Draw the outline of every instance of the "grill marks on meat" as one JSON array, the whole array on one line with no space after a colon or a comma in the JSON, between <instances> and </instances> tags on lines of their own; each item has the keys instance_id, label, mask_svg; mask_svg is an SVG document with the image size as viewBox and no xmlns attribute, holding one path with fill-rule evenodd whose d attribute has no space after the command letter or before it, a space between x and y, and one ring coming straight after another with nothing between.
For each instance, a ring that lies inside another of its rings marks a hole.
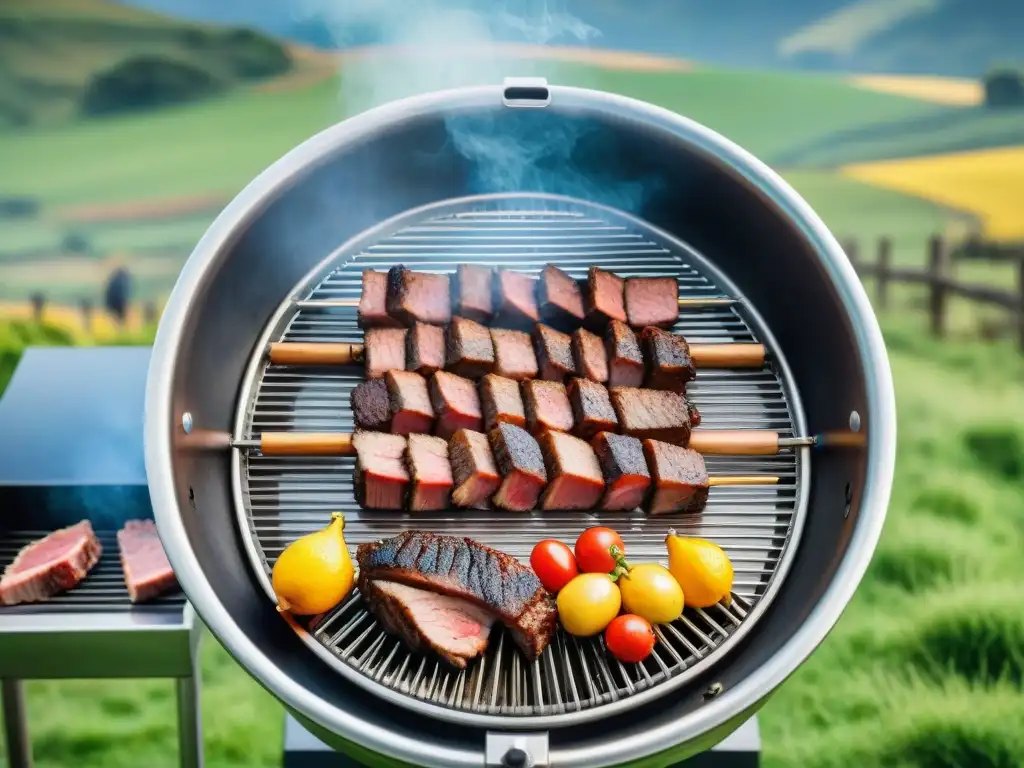
<instances>
[{"instance_id":1,"label":"grill marks on meat","mask_svg":"<svg viewBox=\"0 0 1024 768\"><path fill-rule=\"evenodd\" d=\"M650 474L641 441L634 437L607 432L602 432L595 436L591 443L600 464L606 487L600 503L600 508L611 511L636 509L643 503L651 482Z\"/></svg>"},{"instance_id":2,"label":"grill marks on meat","mask_svg":"<svg viewBox=\"0 0 1024 768\"><path fill-rule=\"evenodd\" d=\"M11 605L33 602L42 602L76 586L85 578L98 561L103 550L88 520L84 520L71 526L55 531L23 548L6 568L0 581L0 604Z\"/></svg>"},{"instance_id":3,"label":"grill marks on meat","mask_svg":"<svg viewBox=\"0 0 1024 768\"><path fill-rule=\"evenodd\" d=\"M567 388L567 391L574 418L574 433L587 440L602 431L615 431L618 425L618 420L607 389L599 383L581 378L572 378Z\"/></svg>"},{"instance_id":4,"label":"grill marks on meat","mask_svg":"<svg viewBox=\"0 0 1024 768\"><path fill-rule=\"evenodd\" d=\"M570 275L550 264L545 267L540 276L538 287L538 300L541 316L555 323L580 323L585 317L583 294L579 285Z\"/></svg>"},{"instance_id":5,"label":"grill marks on meat","mask_svg":"<svg viewBox=\"0 0 1024 768\"><path fill-rule=\"evenodd\" d=\"M533 339L536 349L537 358L540 368L540 378L553 381L563 381L569 376L575 374L575 364L573 359L571 337L539 322L533 329Z\"/></svg>"},{"instance_id":6,"label":"grill marks on meat","mask_svg":"<svg viewBox=\"0 0 1024 768\"><path fill-rule=\"evenodd\" d=\"M479 431L482 427L482 416L480 400L476 387L472 381L448 372L437 371L430 380L430 396L434 410L438 417L434 433L447 441L458 429L467 429Z\"/></svg>"},{"instance_id":7,"label":"grill marks on meat","mask_svg":"<svg viewBox=\"0 0 1024 768\"><path fill-rule=\"evenodd\" d=\"M560 382L533 379L522 384L527 426L530 432L538 436L549 430L563 431L568 432L572 430L574 422L572 409L565 385Z\"/></svg>"},{"instance_id":8,"label":"grill marks on meat","mask_svg":"<svg viewBox=\"0 0 1024 768\"><path fill-rule=\"evenodd\" d=\"M571 346L577 375L596 382L603 383L608 382L608 360L604 342L600 337L584 328L580 328L573 332Z\"/></svg>"},{"instance_id":9,"label":"grill marks on meat","mask_svg":"<svg viewBox=\"0 0 1024 768\"><path fill-rule=\"evenodd\" d=\"M354 487L357 502L364 508L394 510L403 508L409 481L409 476L404 460L407 442L404 436L388 433L357 431L352 440L357 456L354 473Z\"/></svg>"},{"instance_id":10,"label":"grill marks on meat","mask_svg":"<svg viewBox=\"0 0 1024 768\"><path fill-rule=\"evenodd\" d=\"M498 507L512 511L530 511L536 507L538 498L548 480L541 451L537 442L525 429L502 422L489 433L489 438L498 470L504 479L491 501Z\"/></svg>"},{"instance_id":11,"label":"grill marks on meat","mask_svg":"<svg viewBox=\"0 0 1024 768\"><path fill-rule=\"evenodd\" d=\"M463 317L454 317L448 329L446 358L448 371L469 378L479 378L491 372L494 366L494 348L489 329L474 321Z\"/></svg>"},{"instance_id":12,"label":"grill marks on meat","mask_svg":"<svg viewBox=\"0 0 1024 768\"><path fill-rule=\"evenodd\" d=\"M519 383L510 379L494 374L489 374L481 380L480 395L483 410L485 430L491 431L498 423L505 422L522 427L526 426L526 416Z\"/></svg>"},{"instance_id":13,"label":"grill marks on meat","mask_svg":"<svg viewBox=\"0 0 1024 768\"><path fill-rule=\"evenodd\" d=\"M529 661L535 661L550 642L556 628L556 612L553 599L530 568L511 556L470 539L412 531L401 533L393 538L357 546L356 554L361 580L393 582L465 600L485 609L508 627L515 642ZM377 607L368 599L371 609L376 613Z\"/></svg>"},{"instance_id":14,"label":"grill marks on meat","mask_svg":"<svg viewBox=\"0 0 1024 768\"><path fill-rule=\"evenodd\" d=\"M367 379L383 377L388 370L404 370L406 366L406 341L407 329L401 328L372 328L365 333L364 348L365 375Z\"/></svg>"},{"instance_id":15,"label":"grill marks on meat","mask_svg":"<svg viewBox=\"0 0 1024 768\"><path fill-rule=\"evenodd\" d=\"M399 264L388 271L387 301L386 305L388 314L405 324L410 326L417 321L437 325L445 325L452 319L449 276L413 271Z\"/></svg>"},{"instance_id":16,"label":"grill marks on meat","mask_svg":"<svg viewBox=\"0 0 1024 768\"><path fill-rule=\"evenodd\" d=\"M502 479L495 462L488 437L480 432L462 429L455 433L449 443L449 454L455 486L451 498L457 506L482 509L489 509L489 500L501 485Z\"/></svg>"},{"instance_id":17,"label":"grill marks on meat","mask_svg":"<svg viewBox=\"0 0 1024 768\"><path fill-rule=\"evenodd\" d=\"M420 323L416 323L409 331L407 335L407 370L416 372L428 377L436 371L444 368L446 355L445 334L443 327Z\"/></svg>"},{"instance_id":18,"label":"grill marks on meat","mask_svg":"<svg viewBox=\"0 0 1024 768\"><path fill-rule=\"evenodd\" d=\"M687 399L681 394L669 391L628 388L617 388L610 390L610 397L618 418L620 428L623 433L642 439L649 438L686 446L689 440L691 428Z\"/></svg>"},{"instance_id":19,"label":"grill marks on meat","mask_svg":"<svg viewBox=\"0 0 1024 768\"><path fill-rule=\"evenodd\" d=\"M601 497L605 487L602 472L593 448L586 442L574 436L560 432L546 432L539 440L549 481L540 501L541 508L545 510L576 510L593 508Z\"/></svg>"},{"instance_id":20,"label":"grill marks on meat","mask_svg":"<svg viewBox=\"0 0 1024 768\"><path fill-rule=\"evenodd\" d=\"M498 315L502 322L519 327L534 323L540 320L536 299L536 280L530 275L506 269L498 269L495 276L495 283L498 305Z\"/></svg>"},{"instance_id":21,"label":"grill marks on meat","mask_svg":"<svg viewBox=\"0 0 1024 768\"><path fill-rule=\"evenodd\" d=\"M608 325L605 334L605 341L609 372L608 387L638 387L642 384L645 370L643 357L637 337L630 327L623 322L613 321Z\"/></svg>"},{"instance_id":22,"label":"grill marks on meat","mask_svg":"<svg viewBox=\"0 0 1024 768\"><path fill-rule=\"evenodd\" d=\"M389 370L385 376L388 389L392 416L391 431L398 435L407 435L413 433L430 433L434 420L434 413L426 381L420 374L398 370Z\"/></svg>"},{"instance_id":23,"label":"grill marks on meat","mask_svg":"<svg viewBox=\"0 0 1024 768\"><path fill-rule=\"evenodd\" d=\"M653 326L648 326L641 331L641 342L647 364L647 372L644 385L650 388L668 390L681 393L685 392L687 383L695 379L696 371L686 340L682 337Z\"/></svg>"},{"instance_id":24,"label":"grill marks on meat","mask_svg":"<svg viewBox=\"0 0 1024 768\"><path fill-rule=\"evenodd\" d=\"M592 328L600 329L606 326L608 322L613 321L625 322L627 318L624 297L624 280L611 272L594 267L590 267L588 274L588 289L586 295L585 309L588 323Z\"/></svg>"},{"instance_id":25,"label":"grill marks on meat","mask_svg":"<svg viewBox=\"0 0 1024 768\"><path fill-rule=\"evenodd\" d=\"M656 440L644 440L643 447L654 481L654 489L647 511L653 515L675 512L700 512L706 504L709 490L709 481L703 456L695 451Z\"/></svg>"},{"instance_id":26,"label":"grill marks on meat","mask_svg":"<svg viewBox=\"0 0 1024 768\"><path fill-rule=\"evenodd\" d=\"M151 520L129 520L117 534L117 539L126 587L132 603L137 604L149 601L165 593L178 588L178 584L159 537L155 523Z\"/></svg>"},{"instance_id":27,"label":"grill marks on meat","mask_svg":"<svg viewBox=\"0 0 1024 768\"><path fill-rule=\"evenodd\" d=\"M494 314L493 303L493 272L491 268L467 264L459 264L455 279L456 297L455 302L455 314L460 315L480 323L488 323Z\"/></svg>"},{"instance_id":28,"label":"grill marks on meat","mask_svg":"<svg viewBox=\"0 0 1024 768\"><path fill-rule=\"evenodd\" d=\"M410 511L434 511L448 508L452 489L454 482L449 458L448 443L443 438L420 434L413 434L408 437L405 458L408 472L412 481L409 504Z\"/></svg>"},{"instance_id":29,"label":"grill marks on meat","mask_svg":"<svg viewBox=\"0 0 1024 768\"><path fill-rule=\"evenodd\" d=\"M675 324L678 317L678 280L673 277L639 277L626 279L624 292L626 309L629 324L635 327L655 326L668 328Z\"/></svg>"},{"instance_id":30,"label":"grill marks on meat","mask_svg":"<svg viewBox=\"0 0 1024 768\"><path fill-rule=\"evenodd\" d=\"M529 334L523 331L502 329L490 329L495 357L495 373L506 378L518 380L532 379L538 375L538 363Z\"/></svg>"},{"instance_id":31,"label":"grill marks on meat","mask_svg":"<svg viewBox=\"0 0 1024 768\"><path fill-rule=\"evenodd\" d=\"M386 273L367 269L362 272L362 289L357 314L358 326L365 329L373 327L400 327L400 323L389 315L387 311L387 293L388 279Z\"/></svg>"},{"instance_id":32,"label":"grill marks on meat","mask_svg":"<svg viewBox=\"0 0 1024 768\"><path fill-rule=\"evenodd\" d=\"M353 389L350 398L356 429L390 432L391 428L391 421L390 398L386 381L380 378L364 380Z\"/></svg>"}]
</instances>

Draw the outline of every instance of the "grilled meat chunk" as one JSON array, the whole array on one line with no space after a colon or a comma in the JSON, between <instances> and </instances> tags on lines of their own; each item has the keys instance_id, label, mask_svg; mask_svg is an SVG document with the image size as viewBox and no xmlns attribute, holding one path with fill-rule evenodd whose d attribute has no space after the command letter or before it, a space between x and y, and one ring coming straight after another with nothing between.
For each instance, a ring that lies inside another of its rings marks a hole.
<instances>
[{"instance_id":1,"label":"grilled meat chunk","mask_svg":"<svg viewBox=\"0 0 1024 768\"><path fill-rule=\"evenodd\" d=\"M456 287L455 314L460 315L480 323L488 323L494 314L493 303L494 274L492 268L475 265L459 264L455 279Z\"/></svg>"},{"instance_id":2,"label":"grilled meat chunk","mask_svg":"<svg viewBox=\"0 0 1024 768\"><path fill-rule=\"evenodd\" d=\"M430 511L448 509L454 481L449 460L448 445L445 439L423 434L410 434L407 441L405 462L412 481L409 504L410 511Z\"/></svg>"},{"instance_id":3,"label":"grilled meat chunk","mask_svg":"<svg viewBox=\"0 0 1024 768\"><path fill-rule=\"evenodd\" d=\"M564 381L567 377L575 374L575 364L573 358L571 337L539 322L533 329L533 338L540 370L540 378L553 381Z\"/></svg>"},{"instance_id":4,"label":"grilled meat chunk","mask_svg":"<svg viewBox=\"0 0 1024 768\"><path fill-rule=\"evenodd\" d=\"M647 364L647 370L644 386L654 389L668 390L681 393L685 391L687 383L696 377L696 370L689 351L689 346L683 337L653 326L646 326L640 334L641 343Z\"/></svg>"},{"instance_id":5,"label":"grilled meat chunk","mask_svg":"<svg viewBox=\"0 0 1024 768\"><path fill-rule=\"evenodd\" d=\"M163 594L178 589L178 583L161 543L155 523L151 520L129 520L117 534L117 538L125 583L131 602L135 604L145 603Z\"/></svg>"},{"instance_id":6,"label":"grilled meat chunk","mask_svg":"<svg viewBox=\"0 0 1024 768\"><path fill-rule=\"evenodd\" d=\"M387 313L387 273L367 269L362 272L362 289L357 314L357 321L360 328L367 329L373 327L400 327L401 323Z\"/></svg>"},{"instance_id":7,"label":"grilled meat chunk","mask_svg":"<svg viewBox=\"0 0 1024 768\"><path fill-rule=\"evenodd\" d=\"M512 270L498 269L495 276L495 283L498 306L498 316L503 323L510 326L524 328L539 320L539 313L536 301L536 281L532 276Z\"/></svg>"},{"instance_id":8,"label":"grilled meat chunk","mask_svg":"<svg viewBox=\"0 0 1024 768\"><path fill-rule=\"evenodd\" d=\"M583 293L580 286L570 275L550 264L545 267L540 276L538 287L538 302L541 316L557 324L571 324L576 325L583 321L585 316L584 310Z\"/></svg>"},{"instance_id":9,"label":"grilled meat chunk","mask_svg":"<svg viewBox=\"0 0 1024 768\"><path fill-rule=\"evenodd\" d=\"M493 374L489 374L481 380L480 393L484 417L484 428L489 431L502 421L522 427L526 426L526 417L519 383L510 379Z\"/></svg>"},{"instance_id":10,"label":"grilled meat chunk","mask_svg":"<svg viewBox=\"0 0 1024 768\"><path fill-rule=\"evenodd\" d=\"M55 531L23 548L4 570L0 583L0 604L7 605L35 602L43 602L78 585L98 562L103 550L88 519Z\"/></svg>"},{"instance_id":11,"label":"grilled meat chunk","mask_svg":"<svg viewBox=\"0 0 1024 768\"><path fill-rule=\"evenodd\" d=\"M607 389L597 382L580 378L572 378L567 388L567 392L574 416L574 433L583 439L589 439L598 433L604 431L615 431L619 423Z\"/></svg>"},{"instance_id":12,"label":"grilled meat chunk","mask_svg":"<svg viewBox=\"0 0 1024 768\"><path fill-rule=\"evenodd\" d=\"M365 378L382 378L388 370L404 370L406 366L406 341L407 329L401 328L373 328L366 331L364 341Z\"/></svg>"},{"instance_id":13,"label":"grilled meat chunk","mask_svg":"<svg viewBox=\"0 0 1024 768\"><path fill-rule=\"evenodd\" d=\"M522 383L523 397L526 415L527 427L532 434L538 436L549 430L570 432L574 424L573 412L565 385L559 382L536 379Z\"/></svg>"},{"instance_id":14,"label":"grilled meat chunk","mask_svg":"<svg viewBox=\"0 0 1024 768\"><path fill-rule=\"evenodd\" d=\"M395 434L376 432L357 431L353 437L352 443L357 455L354 473L354 488L357 502L366 509L401 510L404 505L409 477L404 461L407 442L405 437Z\"/></svg>"},{"instance_id":15,"label":"grilled meat chunk","mask_svg":"<svg viewBox=\"0 0 1024 768\"><path fill-rule=\"evenodd\" d=\"M608 382L608 359L604 341L600 337L584 328L578 328L572 335L571 343L576 373L579 376L600 383Z\"/></svg>"},{"instance_id":16,"label":"grilled meat chunk","mask_svg":"<svg viewBox=\"0 0 1024 768\"><path fill-rule=\"evenodd\" d=\"M443 371L437 371L430 380L430 396L434 410L438 417L434 433L447 441L458 429L467 429L479 431L482 427L482 417L480 399L474 383L468 379Z\"/></svg>"},{"instance_id":17,"label":"grilled meat chunk","mask_svg":"<svg viewBox=\"0 0 1024 768\"><path fill-rule=\"evenodd\" d=\"M523 331L502 329L490 329L495 356L495 373L508 379L522 380L535 378L538 373L538 364L531 340L530 335Z\"/></svg>"},{"instance_id":18,"label":"grilled meat chunk","mask_svg":"<svg viewBox=\"0 0 1024 768\"><path fill-rule=\"evenodd\" d=\"M588 326L596 330L602 329L612 320L626 323L627 317L624 298L624 283L623 279L611 272L594 267L590 267L588 274L588 289L586 293L585 308Z\"/></svg>"},{"instance_id":19,"label":"grilled meat chunk","mask_svg":"<svg viewBox=\"0 0 1024 768\"><path fill-rule=\"evenodd\" d=\"M390 398L387 382L382 378L364 380L353 389L350 398L356 429L373 430L385 432L391 432L391 413Z\"/></svg>"},{"instance_id":20,"label":"grilled meat chunk","mask_svg":"<svg viewBox=\"0 0 1024 768\"><path fill-rule=\"evenodd\" d=\"M638 387L642 385L645 368L640 346L637 337L631 328L623 322L613 321L608 325L605 334L605 341L609 372L608 387Z\"/></svg>"},{"instance_id":21,"label":"grilled meat chunk","mask_svg":"<svg viewBox=\"0 0 1024 768\"><path fill-rule=\"evenodd\" d=\"M529 661L536 660L550 642L556 629L556 612L553 599L530 568L512 556L486 546L471 539L437 535L418 531L405 531L390 539L358 545L356 555L361 579L394 582L462 599L484 608L497 617L511 632L514 641Z\"/></svg>"},{"instance_id":22,"label":"grilled meat chunk","mask_svg":"<svg viewBox=\"0 0 1024 768\"><path fill-rule=\"evenodd\" d=\"M626 309L629 324L636 328L651 326L669 328L675 324L679 314L678 299L678 280L673 277L641 277L627 279L624 292Z\"/></svg>"},{"instance_id":23,"label":"grilled meat chunk","mask_svg":"<svg viewBox=\"0 0 1024 768\"><path fill-rule=\"evenodd\" d=\"M605 489L602 472L593 448L587 442L569 434L554 431L543 434L539 440L549 482L541 497L540 505L543 510L568 510L591 509L597 504Z\"/></svg>"},{"instance_id":24,"label":"grilled meat chunk","mask_svg":"<svg viewBox=\"0 0 1024 768\"><path fill-rule=\"evenodd\" d=\"M502 479L495 463L488 437L480 432L462 429L455 433L449 442L449 454L455 487L451 497L454 504L461 507L484 509L489 508L490 499L500 486Z\"/></svg>"},{"instance_id":25,"label":"grilled meat chunk","mask_svg":"<svg viewBox=\"0 0 1024 768\"><path fill-rule=\"evenodd\" d=\"M449 276L413 271L399 264L388 271L387 313L409 327L417 321L437 325L445 325L452 319Z\"/></svg>"},{"instance_id":26,"label":"grilled meat chunk","mask_svg":"<svg viewBox=\"0 0 1024 768\"><path fill-rule=\"evenodd\" d=\"M445 332L443 327L416 322L408 332L407 337L407 356L406 369L428 377L436 371L444 368L446 355Z\"/></svg>"},{"instance_id":27,"label":"grilled meat chunk","mask_svg":"<svg viewBox=\"0 0 1024 768\"><path fill-rule=\"evenodd\" d=\"M688 400L687 403L689 417L691 426L691 430L699 426L702 419L701 415L696 405L692 402Z\"/></svg>"},{"instance_id":28,"label":"grilled meat chunk","mask_svg":"<svg viewBox=\"0 0 1024 768\"><path fill-rule=\"evenodd\" d=\"M644 451L653 479L654 490L647 508L650 514L662 514L674 512L696 513L703 510L708 499L709 481L703 456L696 451L656 440L648 439L643 442Z\"/></svg>"},{"instance_id":29,"label":"grilled meat chunk","mask_svg":"<svg viewBox=\"0 0 1024 768\"><path fill-rule=\"evenodd\" d=\"M377 617L386 631L401 638L412 651L421 653L429 650L457 669L465 669L468 663L486 649L492 627L496 620L496 616L486 609L464 599L405 585L395 581L368 579L360 574L359 590L372 613Z\"/></svg>"},{"instance_id":30,"label":"grilled meat chunk","mask_svg":"<svg viewBox=\"0 0 1024 768\"><path fill-rule=\"evenodd\" d=\"M506 423L500 423L488 434L496 464L503 480L492 501L498 507L512 511L529 511L536 507L538 498L547 481L547 476L540 447L535 439L525 429Z\"/></svg>"},{"instance_id":31,"label":"grilled meat chunk","mask_svg":"<svg viewBox=\"0 0 1024 768\"><path fill-rule=\"evenodd\" d=\"M448 329L447 340L447 369L451 372L469 378L479 378L491 372L494 366L494 349L492 339L488 329L476 322L463 317L454 317Z\"/></svg>"},{"instance_id":32,"label":"grilled meat chunk","mask_svg":"<svg viewBox=\"0 0 1024 768\"><path fill-rule=\"evenodd\" d=\"M621 387L610 390L610 397L618 419L621 432L642 439L649 438L686 446L689 440L691 429L687 399L679 393L661 390L651 390Z\"/></svg>"},{"instance_id":33,"label":"grilled meat chunk","mask_svg":"<svg viewBox=\"0 0 1024 768\"><path fill-rule=\"evenodd\" d=\"M434 420L434 413L426 380L418 374L406 371L389 370L385 376L388 389L392 416L391 431L398 435L407 435L413 433L430 433Z\"/></svg>"},{"instance_id":34,"label":"grilled meat chunk","mask_svg":"<svg viewBox=\"0 0 1024 768\"><path fill-rule=\"evenodd\" d=\"M611 511L622 510L631 510L641 506L650 486L651 480L641 440L633 437L606 432L601 432L590 441L600 463L606 487L605 493L600 503L600 508Z\"/></svg>"}]
</instances>

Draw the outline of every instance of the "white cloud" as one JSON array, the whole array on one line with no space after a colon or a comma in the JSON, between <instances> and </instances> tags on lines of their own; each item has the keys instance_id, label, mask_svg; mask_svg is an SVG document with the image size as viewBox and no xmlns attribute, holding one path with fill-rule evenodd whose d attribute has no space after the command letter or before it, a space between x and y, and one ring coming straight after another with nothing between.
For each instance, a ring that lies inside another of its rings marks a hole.
<instances>
[{"instance_id":1,"label":"white cloud","mask_svg":"<svg viewBox=\"0 0 1024 768\"><path fill-rule=\"evenodd\" d=\"M785 57L807 52L823 52L844 55L851 54L862 44L873 36L886 31L909 18L927 14L938 8L942 0L858 0L784 38L779 44L779 53Z\"/></svg>"}]
</instances>

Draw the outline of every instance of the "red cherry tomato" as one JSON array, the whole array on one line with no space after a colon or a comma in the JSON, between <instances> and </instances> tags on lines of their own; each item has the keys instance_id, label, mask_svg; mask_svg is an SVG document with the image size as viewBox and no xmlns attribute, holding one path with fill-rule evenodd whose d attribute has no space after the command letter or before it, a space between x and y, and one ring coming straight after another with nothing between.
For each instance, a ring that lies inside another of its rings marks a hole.
<instances>
[{"instance_id":1,"label":"red cherry tomato","mask_svg":"<svg viewBox=\"0 0 1024 768\"><path fill-rule=\"evenodd\" d=\"M531 567L546 589L555 594L559 591L579 573L576 561L570 548L562 542L552 539L547 539L536 544L531 553L530 560Z\"/></svg>"},{"instance_id":2,"label":"red cherry tomato","mask_svg":"<svg viewBox=\"0 0 1024 768\"><path fill-rule=\"evenodd\" d=\"M653 650L656 638L651 624L643 618L634 614L624 614L614 618L605 631L605 644L611 654L620 661L624 663L638 663L647 658Z\"/></svg>"},{"instance_id":3,"label":"red cherry tomato","mask_svg":"<svg viewBox=\"0 0 1024 768\"><path fill-rule=\"evenodd\" d=\"M581 572L590 573L609 573L613 571L617 564L610 551L612 545L616 546L621 554L625 555L625 548L622 540L618 533L608 527L592 527L584 531L579 537L575 546L575 555L577 564Z\"/></svg>"}]
</instances>

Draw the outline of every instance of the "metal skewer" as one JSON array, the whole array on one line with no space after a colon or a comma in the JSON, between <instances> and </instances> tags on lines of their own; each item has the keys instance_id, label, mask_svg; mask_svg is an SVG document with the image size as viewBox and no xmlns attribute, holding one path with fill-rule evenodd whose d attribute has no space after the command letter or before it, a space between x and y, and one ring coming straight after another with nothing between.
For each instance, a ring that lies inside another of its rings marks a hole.
<instances>
[{"instance_id":1,"label":"metal skewer","mask_svg":"<svg viewBox=\"0 0 1024 768\"><path fill-rule=\"evenodd\" d=\"M360 298L339 298L335 299L305 299L293 301L294 306L299 309L357 308L360 302ZM725 296L720 297L678 298L678 305L683 308L699 308L721 306L731 306L742 303L739 299Z\"/></svg>"}]
</instances>

